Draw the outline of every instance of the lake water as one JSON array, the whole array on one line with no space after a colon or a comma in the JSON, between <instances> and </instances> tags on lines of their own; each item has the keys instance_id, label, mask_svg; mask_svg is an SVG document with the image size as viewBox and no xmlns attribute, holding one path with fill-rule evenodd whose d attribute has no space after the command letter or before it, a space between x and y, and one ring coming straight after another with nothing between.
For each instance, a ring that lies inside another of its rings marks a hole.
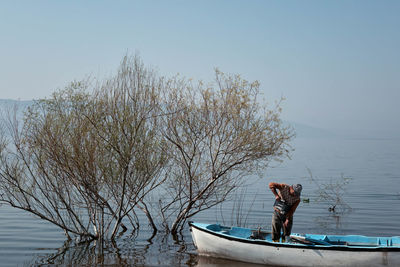
<instances>
[{"instance_id":1,"label":"lake water","mask_svg":"<svg viewBox=\"0 0 400 267\"><path fill-rule=\"evenodd\" d=\"M271 208L274 199L266 184L272 181L303 184L302 197L311 199L309 203L301 203L295 214L293 232L304 233L322 233L355 234L378 236L389 236L400 235L400 139L354 139L336 138L298 138L292 143L295 150L290 160L267 170L261 178L253 177L248 179L246 188L232 200L219 207L204 212L192 219L201 222L235 224L243 224L247 226L269 228L272 213ZM253 266L245 264L207 258L197 256L188 229L185 230L181 240L175 241L168 235L160 233L150 241L151 231L143 225L138 235L128 233L119 238L115 244L105 244L101 246L67 244L62 232L57 228L30 215L3 205L0 209L0 265L5 266L42 265L56 264L75 265L81 264L94 265L176 266ZM335 181L343 175L352 178L343 199L353 209L338 216L328 211L326 203L316 202L316 185L309 182L309 169L313 176L323 182ZM233 213L233 206L237 207Z\"/></svg>"}]
</instances>

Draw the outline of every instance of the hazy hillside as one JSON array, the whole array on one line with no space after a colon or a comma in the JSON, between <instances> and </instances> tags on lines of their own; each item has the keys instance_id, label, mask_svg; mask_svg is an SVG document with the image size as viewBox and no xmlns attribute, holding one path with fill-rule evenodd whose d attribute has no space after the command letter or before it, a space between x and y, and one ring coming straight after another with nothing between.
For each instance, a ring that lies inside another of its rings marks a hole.
<instances>
[{"instance_id":1,"label":"hazy hillside","mask_svg":"<svg viewBox=\"0 0 400 267\"><path fill-rule=\"evenodd\" d=\"M286 122L286 124L291 125L295 130L297 138L318 138L331 137L335 136L335 134L327 130L322 129L299 123L293 122ZM15 106L18 107L18 116L22 116L24 109L29 106L33 104L33 101L24 101L4 99L0 99L0 110L1 118L2 120L4 115L6 115L8 110L12 111Z\"/></svg>"},{"instance_id":2,"label":"hazy hillside","mask_svg":"<svg viewBox=\"0 0 400 267\"><path fill-rule=\"evenodd\" d=\"M295 130L297 139L298 138L321 138L332 137L336 136L336 134L328 130L327 130L320 128L314 127L304 124L293 122L288 122L288 124L292 126Z\"/></svg>"},{"instance_id":3,"label":"hazy hillside","mask_svg":"<svg viewBox=\"0 0 400 267\"><path fill-rule=\"evenodd\" d=\"M32 100L26 101L14 100L4 99L0 99L0 106L1 110L7 110L12 109L16 106L20 109L24 109L30 105L32 105L33 101Z\"/></svg>"},{"instance_id":4,"label":"hazy hillside","mask_svg":"<svg viewBox=\"0 0 400 267\"><path fill-rule=\"evenodd\" d=\"M28 107L33 104L33 101L22 101L16 100L0 99L0 122L3 122L8 116L8 114L12 114L15 108L16 108L17 112L17 116L18 118L22 118L24 110Z\"/></svg>"}]
</instances>

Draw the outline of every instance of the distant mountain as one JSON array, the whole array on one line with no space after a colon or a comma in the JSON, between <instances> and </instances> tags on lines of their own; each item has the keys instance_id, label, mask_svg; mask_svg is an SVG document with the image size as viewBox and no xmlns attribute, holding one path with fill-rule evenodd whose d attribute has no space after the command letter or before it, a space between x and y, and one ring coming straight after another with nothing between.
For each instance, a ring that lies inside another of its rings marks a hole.
<instances>
[{"instance_id":1,"label":"distant mountain","mask_svg":"<svg viewBox=\"0 0 400 267\"><path fill-rule=\"evenodd\" d=\"M327 130L295 122L285 122L286 125L290 125L294 128L296 133L296 137L307 138L321 138L332 137L336 136L336 134ZM19 116L21 116L24 109L33 104L33 100L24 101L16 100L4 99L0 99L0 111L4 111L11 110L17 105Z\"/></svg>"},{"instance_id":2,"label":"distant mountain","mask_svg":"<svg viewBox=\"0 0 400 267\"><path fill-rule=\"evenodd\" d=\"M287 124L292 126L295 130L296 134L296 137L305 138L321 138L334 137L338 135L328 130L311 126L304 124L293 122L286 122Z\"/></svg>"},{"instance_id":3,"label":"distant mountain","mask_svg":"<svg viewBox=\"0 0 400 267\"><path fill-rule=\"evenodd\" d=\"M33 100L25 101L16 100L4 99L0 99L0 122L6 118L8 113L9 112L13 112L14 108L17 108L17 118L21 118L25 109L34 103L34 101Z\"/></svg>"},{"instance_id":4,"label":"distant mountain","mask_svg":"<svg viewBox=\"0 0 400 267\"><path fill-rule=\"evenodd\" d=\"M304 124L293 122L287 122L296 130L296 137L305 138L341 138L359 140L400 140L400 130L394 127L391 129L371 128L369 129L347 128L340 128L328 130L326 129L315 127Z\"/></svg>"},{"instance_id":5,"label":"distant mountain","mask_svg":"<svg viewBox=\"0 0 400 267\"><path fill-rule=\"evenodd\" d=\"M21 108L24 108L33 104L34 101L32 100L18 100L4 99L0 99L0 107L3 108L11 108L15 106L16 105Z\"/></svg>"}]
</instances>

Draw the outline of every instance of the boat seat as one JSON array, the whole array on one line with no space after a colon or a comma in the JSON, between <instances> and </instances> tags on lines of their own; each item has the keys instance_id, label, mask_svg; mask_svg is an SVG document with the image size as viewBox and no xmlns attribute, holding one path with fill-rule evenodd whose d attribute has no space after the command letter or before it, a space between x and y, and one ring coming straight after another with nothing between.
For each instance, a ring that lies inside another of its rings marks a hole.
<instances>
[{"instance_id":1,"label":"boat seat","mask_svg":"<svg viewBox=\"0 0 400 267\"><path fill-rule=\"evenodd\" d=\"M221 231L222 229L222 227L218 224L210 224L212 225L208 225L206 228L212 231Z\"/></svg>"},{"instance_id":2,"label":"boat seat","mask_svg":"<svg viewBox=\"0 0 400 267\"><path fill-rule=\"evenodd\" d=\"M391 238L392 240L392 246L400 247L400 236L396 236Z\"/></svg>"},{"instance_id":3,"label":"boat seat","mask_svg":"<svg viewBox=\"0 0 400 267\"><path fill-rule=\"evenodd\" d=\"M390 238L389 238L382 237L378 238L378 246L392 246L392 239Z\"/></svg>"},{"instance_id":4,"label":"boat seat","mask_svg":"<svg viewBox=\"0 0 400 267\"><path fill-rule=\"evenodd\" d=\"M248 238L252 235L252 231L249 229L237 227L232 227L230 231L229 232L230 235L237 237L244 238Z\"/></svg>"}]
</instances>

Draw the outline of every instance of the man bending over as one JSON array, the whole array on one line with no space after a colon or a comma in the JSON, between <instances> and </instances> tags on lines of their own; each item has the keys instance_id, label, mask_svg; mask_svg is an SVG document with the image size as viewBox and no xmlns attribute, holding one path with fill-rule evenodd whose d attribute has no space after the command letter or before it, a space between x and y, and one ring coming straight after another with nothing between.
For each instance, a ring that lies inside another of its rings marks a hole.
<instances>
[{"instance_id":1,"label":"man bending over","mask_svg":"<svg viewBox=\"0 0 400 267\"><path fill-rule=\"evenodd\" d=\"M275 196L274 212L272 218L272 240L275 242L279 242L281 235L281 229L283 228L282 242L288 241L290 236L293 223L293 215L296 209L300 202L300 196L302 189L301 184L289 185L282 183L278 183L270 182L269 187Z\"/></svg>"}]
</instances>

